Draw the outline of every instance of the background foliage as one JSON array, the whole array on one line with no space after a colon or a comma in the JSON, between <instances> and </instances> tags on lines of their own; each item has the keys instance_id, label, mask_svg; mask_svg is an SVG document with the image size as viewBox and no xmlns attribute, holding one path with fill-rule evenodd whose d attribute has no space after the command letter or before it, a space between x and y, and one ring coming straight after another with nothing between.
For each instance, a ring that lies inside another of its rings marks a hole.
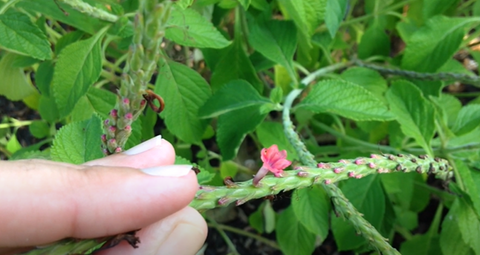
<instances>
[{"instance_id":1,"label":"background foliage","mask_svg":"<svg viewBox=\"0 0 480 255\"><path fill-rule=\"evenodd\" d=\"M285 96L295 89L304 89L291 111L296 129L317 161L329 162L384 153L426 154L447 159L453 168L456 182L446 183L414 173L390 173L343 181L339 185L346 197L383 236L403 254L480 254L480 80L478 76L480 56L480 2L469 0L364 0L179 0L172 6L167 20L158 68L148 87L164 98L166 108L159 116L149 108L134 122L125 150L159 133L175 146L179 160L195 162L202 168L201 183L220 186L228 175L237 181L251 179L261 164L258 157L260 149L276 143L298 167L299 156L284 135L281 116ZM116 104L116 96L134 33L133 16L139 5L138 0L83 0L96 8L97 12L81 10L70 1L34 0L0 1L0 114L0 152L7 159L43 158L79 164L103 156L101 145L102 124ZM315 186L283 194L273 200L253 201L239 207L232 206L209 211L205 215L211 227L205 254L334 254L337 250L369 254L378 252L348 222L336 215L324 190Z\"/></svg>"}]
</instances>

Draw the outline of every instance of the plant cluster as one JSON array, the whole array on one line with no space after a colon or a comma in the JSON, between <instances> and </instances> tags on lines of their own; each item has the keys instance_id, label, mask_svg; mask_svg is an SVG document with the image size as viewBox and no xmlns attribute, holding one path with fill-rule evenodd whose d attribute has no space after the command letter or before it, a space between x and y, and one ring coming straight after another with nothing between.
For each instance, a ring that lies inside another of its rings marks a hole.
<instances>
[{"instance_id":1,"label":"plant cluster","mask_svg":"<svg viewBox=\"0 0 480 255\"><path fill-rule=\"evenodd\" d=\"M200 187L190 206L200 211L224 209L211 214L205 213L213 236L217 231L224 238L230 254L241 254L225 231L258 241L248 247L250 254L277 251L287 255L332 254L325 248L369 254L435 255L440 254L480 254L480 79L478 75L480 56L480 0L365 0L171 0L3 0L0 7L0 101L21 101L38 116L21 121L1 110L0 149L2 157L11 159L41 158L77 164L123 151L160 133L175 146L178 164L194 162ZM35 249L24 254L89 254L126 240L136 245L135 233L123 233L116 236L88 240L68 239ZM220 215L247 210L246 203L255 209L247 213L250 232L219 223ZM289 197L276 200L250 201L264 197L269 198L287 190ZM21 137L26 126L32 137Z\"/></svg>"}]
</instances>

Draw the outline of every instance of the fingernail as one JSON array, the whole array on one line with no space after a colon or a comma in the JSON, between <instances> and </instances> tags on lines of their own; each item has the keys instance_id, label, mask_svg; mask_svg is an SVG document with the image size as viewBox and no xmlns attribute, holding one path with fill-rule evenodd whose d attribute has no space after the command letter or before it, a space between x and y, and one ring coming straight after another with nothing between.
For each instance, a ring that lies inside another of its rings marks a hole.
<instances>
[{"instance_id":1,"label":"fingernail","mask_svg":"<svg viewBox=\"0 0 480 255\"><path fill-rule=\"evenodd\" d=\"M195 254L199 250L203 243L205 238L205 234L197 227L193 225L186 223L178 223L173 230L159 248L156 253L157 255L166 254Z\"/></svg>"},{"instance_id":2,"label":"fingernail","mask_svg":"<svg viewBox=\"0 0 480 255\"><path fill-rule=\"evenodd\" d=\"M168 165L166 166L162 166L154 167L143 169L141 171L147 174L155 176L175 177L179 177L187 175L191 170L192 169L192 165Z\"/></svg>"},{"instance_id":3,"label":"fingernail","mask_svg":"<svg viewBox=\"0 0 480 255\"><path fill-rule=\"evenodd\" d=\"M149 150L160 145L161 143L162 138L161 135L159 135L157 136L152 138L124 152L124 154L129 155L135 155Z\"/></svg>"}]
</instances>

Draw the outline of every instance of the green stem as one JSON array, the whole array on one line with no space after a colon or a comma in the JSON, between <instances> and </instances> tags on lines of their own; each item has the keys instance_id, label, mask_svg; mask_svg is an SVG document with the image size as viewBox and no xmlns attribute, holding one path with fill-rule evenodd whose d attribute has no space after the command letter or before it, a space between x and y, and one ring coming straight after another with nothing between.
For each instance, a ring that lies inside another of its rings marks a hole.
<instances>
[{"instance_id":1,"label":"green stem","mask_svg":"<svg viewBox=\"0 0 480 255\"><path fill-rule=\"evenodd\" d=\"M4 4L0 10L0 14L2 14L6 12L6 10L12 6L16 3L20 1L21 0L12 0L8 1Z\"/></svg>"},{"instance_id":2,"label":"green stem","mask_svg":"<svg viewBox=\"0 0 480 255\"><path fill-rule=\"evenodd\" d=\"M322 184L323 187L331 199L336 211L346 219L350 221L354 227L366 240L370 241L372 245L378 249L384 254L393 254L397 255L400 254L397 250L393 248L383 236L367 221L363 217L349 201L338 187L334 185L326 185L334 181L331 180ZM290 142L296 150L301 162L310 167L315 167L316 163L312 154L308 151L298 135L294 130L292 121L290 119L290 109L295 99L302 91L297 89L292 91L287 97L285 101L283 113L283 122L285 134ZM355 172L354 175L349 174L353 171L344 170L347 171L347 177L352 176L363 176L368 173L359 173ZM322 171L322 176L317 178L325 177L328 172ZM397 165L402 169L403 165L399 164ZM355 171L357 171L362 168L357 167ZM341 165L337 167L344 169Z\"/></svg>"},{"instance_id":3,"label":"green stem","mask_svg":"<svg viewBox=\"0 0 480 255\"><path fill-rule=\"evenodd\" d=\"M70 6L74 9L82 13L84 13L92 17L107 21L114 23L115 22L119 19L119 17L115 15L98 8L92 6L80 0L58 0L56 1L62 2Z\"/></svg>"},{"instance_id":4,"label":"green stem","mask_svg":"<svg viewBox=\"0 0 480 255\"><path fill-rule=\"evenodd\" d=\"M319 69L312 73L307 76L301 80L301 84L306 85L310 84L313 81L319 77L323 76L328 73L350 66L353 62L346 62L342 63L339 63L332 65ZM297 97L301 92L301 90L298 91L294 93L298 93L294 96Z\"/></svg>"},{"instance_id":5,"label":"green stem","mask_svg":"<svg viewBox=\"0 0 480 255\"><path fill-rule=\"evenodd\" d=\"M475 75L445 72L435 73L421 73L413 71L404 70L387 68L379 65L372 64L359 60L355 60L354 63L359 66L364 67L375 70L383 74L399 75L404 77L422 80L454 80L473 85L473 86L480 87L480 77Z\"/></svg>"},{"instance_id":6,"label":"green stem","mask_svg":"<svg viewBox=\"0 0 480 255\"><path fill-rule=\"evenodd\" d=\"M32 121L19 121L12 118L11 119L12 123L4 123L0 124L0 129L2 129L14 127L18 128L19 127L31 125L34 122Z\"/></svg>"},{"instance_id":7,"label":"green stem","mask_svg":"<svg viewBox=\"0 0 480 255\"><path fill-rule=\"evenodd\" d=\"M329 126L322 123L313 119L312 118L311 123L314 125L328 132L336 137L340 139L342 139L353 144L358 145L382 152L395 153L405 153L389 146L387 146L369 143L352 137L337 131Z\"/></svg>"},{"instance_id":8,"label":"green stem","mask_svg":"<svg viewBox=\"0 0 480 255\"><path fill-rule=\"evenodd\" d=\"M220 234L227 244L231 252L231 253L228 254L232 254L232 253L237 255L239 254L235 246L231 240L226 234L224 230L225 229L220 228L218 223L214 220L208 217L207 218L210 222L209 226L214 227Z\"/></svg>"},{"instance_id":9,"label":"green stem","mask_svg":"<svg viewBox=\"0 0 480 255\"><path fill-rule=\"evenodd\" d=\"M216 226L210 223L206 224L211 227L215 227L215 228L224 230L241 235L246 236L266 244L273 248L280 250L280 248L277 243L269 239L259 235L246 231L239 229L226 225L218 224L217 222Z\"/></svg>"}]
</instances>

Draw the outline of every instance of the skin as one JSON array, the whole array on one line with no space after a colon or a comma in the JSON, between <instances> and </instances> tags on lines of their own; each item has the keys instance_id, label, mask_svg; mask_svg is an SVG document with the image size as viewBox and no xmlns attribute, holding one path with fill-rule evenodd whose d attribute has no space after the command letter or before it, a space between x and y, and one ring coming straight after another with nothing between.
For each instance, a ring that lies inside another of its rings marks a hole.
<instances>
[{"instance_id":1,"label":"skin","mask_svg":"<svg viewBox=\"0 0 480 255\"><path fill-rule=\"evenodd\" d=\"M0 161L0 254L11 254L33 246L47 244L67 237L84 238L96 238L141 229L137 234L141 239L140 248L134 249L124 242L113 248L97 253L101 255L115 254L119 255L150 254L195 254L201 247L206 239L207 229L204 219L198 212L188 206L198 188L196 177L192 170L182 177L170 177L154 176L143 173L139 169L174 164L175 153L171 144L163 140L157 145L136 155L116 154L80 165L76 165L40 160Z\"/></svg>"}]
</instances>

